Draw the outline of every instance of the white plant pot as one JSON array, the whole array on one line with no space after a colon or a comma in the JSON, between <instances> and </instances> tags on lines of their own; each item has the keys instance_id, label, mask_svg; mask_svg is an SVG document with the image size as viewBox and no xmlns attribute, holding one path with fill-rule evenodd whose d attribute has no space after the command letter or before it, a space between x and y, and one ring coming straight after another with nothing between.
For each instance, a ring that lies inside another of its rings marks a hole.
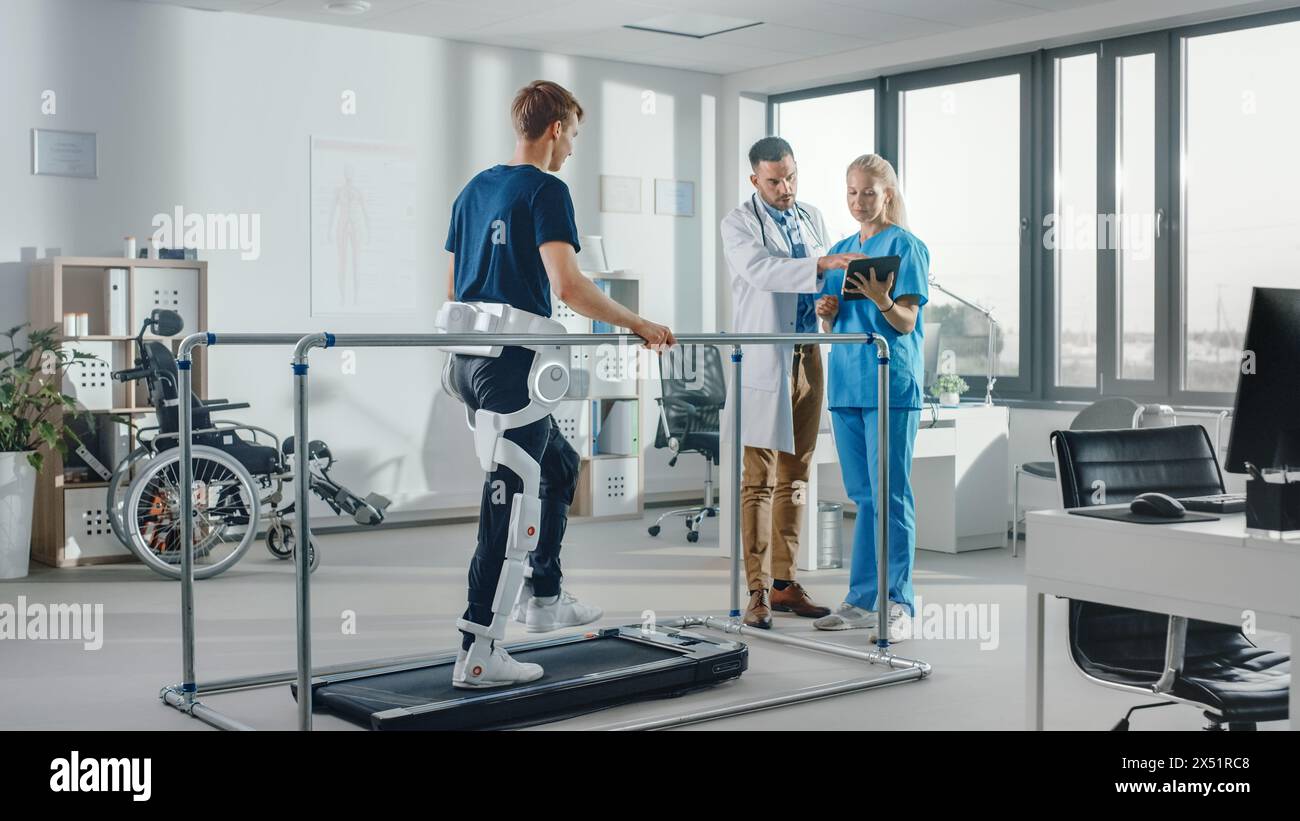
<instances>
[{"instance_id":1,"label":"white plant pot","mask_svg":"<svg viewBox=\"0 0 1300 821\"><path fill-rule=\"evenodd\" d=\"M28 575L35 488L37 472L28 462L28 452L0 452L0 579L22 578Z\"/></svg>"},{"instance_id":2,"label":"white plant pot","mask_svg":"<svg viewBox=\"0 0 1300 821\"><path fill-rule=\"evenodd\" d=\"M957 407L960 403L960 394L953 392L940 393L939 401L940 405L946 407Z\"/></svg>"}]
</instances>

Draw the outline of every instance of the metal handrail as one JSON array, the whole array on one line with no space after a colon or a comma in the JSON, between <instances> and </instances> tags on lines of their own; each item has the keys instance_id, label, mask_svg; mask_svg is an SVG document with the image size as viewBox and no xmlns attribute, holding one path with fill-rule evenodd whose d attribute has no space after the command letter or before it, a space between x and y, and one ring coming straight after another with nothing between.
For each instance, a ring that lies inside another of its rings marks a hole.
<instances>
[{"instance_id":1,"label":"metal handrail","mask_svg":"<svg viewBox=\"0 0 1300 821\"><path fill-rule=\"evenodd\" d=\"M878 384L878 499L876 529L878 588L877 608L887 624L888 603L889 417L889 343L879 334L678 334L678 344L732 345L732 376L728 400L732 415L731 580L731 619L739 619L742 546L739 491L741 480L743 445L741 433L741 384L743 345L846 344L871 344L876 347ZM511 346L549 344L572 346L616 344L621 347L644 344L634 334L339 334L211 333L192 334L182 341L177 355L179 395L187 395L191 387L191 352L200 345L293 345L292 367L294 378L294 441L308 442L308 358L313 349L335 347L400 347ZM183 682L161 691L164 702L217 727L247 729L244 725L196 702L198 689L194 669L193 567L191 550L182 550L181 572L182 604ZM309 548L295 551L297 622L297 695L300 729L310 730L312 717ZM310 545L308 459L295 460L296 527L300 545ZM181 487L192 486L192 406L183 402L179 407ZM191 544L193 532L193 494L181 493L181 544ZM880 657L888 658L888 631L881 629L878 640ZM248 677L249 687L281 682L264 675ZM228 680L223 685L238 685L241 680Z\"/></svg>"}]
</instances>

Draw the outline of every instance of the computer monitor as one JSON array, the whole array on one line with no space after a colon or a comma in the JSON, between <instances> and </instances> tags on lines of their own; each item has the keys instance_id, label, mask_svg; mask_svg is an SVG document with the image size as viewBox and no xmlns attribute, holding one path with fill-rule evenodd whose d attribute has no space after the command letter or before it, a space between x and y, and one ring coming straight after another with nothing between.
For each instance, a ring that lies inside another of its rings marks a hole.
<instances>
[{"instance_id":1,"label":"computer monitor","mask_svg":"<svg viewBox=\"0 0 1300 821\"><path fill-rule=\"evenodd\" d=\"M924 391L928 394L930 388L937 379L938 364L940 351L940 334L942 323L923 323L924 347Z\"/></svg>"},{"instance_id":2,"label":"computer monitor","mask_svg":"<svg viewBox=\"0 0 1300 821\"><path fill-rule=\"evenodd\" d=\"M1239 371L1232 426L1225 469L1233 473L1246 473L1246 461L1260 468L1300 466L1300 289L1253 288L1249 319Z\"/></svg>"}]
</instances>

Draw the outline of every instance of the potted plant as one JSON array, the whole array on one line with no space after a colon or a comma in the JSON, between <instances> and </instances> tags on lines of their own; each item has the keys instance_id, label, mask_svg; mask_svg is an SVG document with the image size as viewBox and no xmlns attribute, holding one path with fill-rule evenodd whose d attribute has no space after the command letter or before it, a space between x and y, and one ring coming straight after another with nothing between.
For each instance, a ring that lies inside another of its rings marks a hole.
<instances>
[{"instance_id":1,"label":"potted plant","mask_svg":"<svg viewBox=\"0 0 1300 821\"><path fill-rule=\"evenodd\" d=\"M81 360L94 359L92 355L62 349L54 328L28 332L25 347L20 347L17 338L26 325L13 328L3 334L8 340L8 350L0 350L0 579L23 577L27 574L36 476L44 464L43 446L66 455L68 438L80 443L74 432L65 427L65 412L77 410L75 399L63 393L60 378L63 369Z\"/></svg>"},{"instance_id":2,"label":"potted plant","mask_svg":"<svg viewBox=\"0 0 1300 821\"><path fill-rule=\"evenodd\" d=\"M959 375L952 373L945 373L938 376L931 390L932 394L937 397L941 406L948 407L957 407L960 402L960 396L968 390L969 386Z\"/></svg>"}]
</instances>

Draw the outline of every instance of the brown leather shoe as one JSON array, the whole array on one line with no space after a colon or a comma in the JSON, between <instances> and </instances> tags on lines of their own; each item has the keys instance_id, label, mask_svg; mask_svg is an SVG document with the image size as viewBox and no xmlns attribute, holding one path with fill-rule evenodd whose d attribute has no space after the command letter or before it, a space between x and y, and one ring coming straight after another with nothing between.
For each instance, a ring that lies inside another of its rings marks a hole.
<instances>
[{"instance_id":1,"label":"brown leather shoe","mask_svg":"<svg viewBox=\"0 0 1300 821\"><path fill-rule=\"evenodd\" d=\"M750 599L744 615L743 622L745 626L762 629L771 629L771 613L769 597L769 591L765 589L750 590Z\"/></svg>"},{"instance_id":2,"label":"brown leather shoe","mask_svg":"<svg viewBox=\"0 0 1300 821\"><path fill-rule=\"evenodd\" d=\"M782 590L773 590L771 597L771 605L773 610L780 612L792 612L799 616L810 618L820 618L830 614L830 608L815 604L805 589L798 582L791 582Z\"/></svg>"}]
</instances>

